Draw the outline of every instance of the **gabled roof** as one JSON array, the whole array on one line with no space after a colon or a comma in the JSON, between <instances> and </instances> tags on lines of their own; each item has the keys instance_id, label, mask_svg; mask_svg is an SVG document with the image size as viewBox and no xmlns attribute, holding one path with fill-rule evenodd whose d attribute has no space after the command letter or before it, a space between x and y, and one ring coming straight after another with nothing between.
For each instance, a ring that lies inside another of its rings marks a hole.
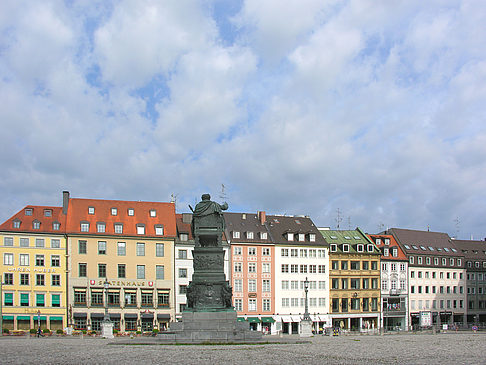
<instances>
[{"instance_id":1,"label":"gabled roof","mask_svg":"<svg viewBox=\"0 0 486 365\"><path fill-rule=\"evenodd\" d=\"M464 256L466 260L479 260L486 261L486 241L462 240L452 240L453 243L459 252Z\"/></svg>"},{"instance_id":2,"label":"gabled roof","mask_svg":"<svg viewBox=\"0 0 486 365\"><path fill-rule=\"evenodd\" d=\"M383 260L406 261L408 260L407 257L392 235L380 234L369 234L368 236L375 244L381 250L382 254L381 259ZM385 256L383 253L383 248L389 248L389 255ZM397 256L392 256L392 249L397 248ZM387 246L385 243L385 239L389 239L389 243ZM380 239L380 243L377 243L377 239Z\"/></svg>"},{"instance_id":3,"label":"gabled roof","mask_svg":"<svg viewBox=\"0 0 486 365\"><path fill-rule=\"evenodd\" d=\"M194 239L192 235L191 227L191 223L185 222L184 221L183 214L176 214L176 220L177 230L178 234L183 233L188 234L188 239L189 241L193 241ZM184 213L189 215L191 214L189 213Z\"/></svg>"},{"instance_id":4,"label":"gabled roof","mask_svg":"<svg viewBox=\"0 0 486 365\"><path fill-rule=\"evenodd\" d=\"M68 208L67 233L106 235L134 236L145 237L176 237L175 203L131 201L70 198ZM115 223L123 223L123 233L119 234L115 233L114 228ZM162 225L165 233L161 236L155 234L155 225ZM105 223L105 233L97 233L97 222ZM81 222L88 222L90 225L89 232L81 232ZM145 226L145 235L137 235L137 225L141 224ZM111 212L112 207L117 209L117 214L112 216ZM94 208L94 214L89 214L88 208ZM128 209L133 209L133 216L128 214ZM155 217L151 217L150 211L155 211Z\"/></svg>"},{"instance_id":5,"label":"gabled roof","mask_svg":"<svg viewBox=\"0 0 486 365\"><path fill-rule=\"evenodd\" d=\"M386 233L393 235L402 249L407 254L445 256L462 256L462 253L456 249L453 242L447 233L423 231L397 228L392 228L385 232Z\"/></svg>"},{"instance_id":6,"label":"gabled roof","mask_svg":"<svg viewBox=\"0 0 486 365\"><path fill-rule=\"evenodd\" d=\"M310 245L317 245L321 246L324 245L328 247L327 243L323 236L320 234L318 229L310 218L306 216L290 216L268 215L266 217L266 225L275 244ZM305 234L305 241L299 241L295 236L299 234ZM294 234L294 240L290 241L287 239L289 232ZM313 243L309 239L311 234L315 235L315 240Z\"/></svg>"},{"instance_id":7,"label":"gabled roof","mask_svg":"<svg viewBox=\"0 0 486 365\"><path fill-rule=\"evenodd\" d=\"M66 225L66 216L62 212L62 207L44 206L38 206L28 205L0 225L0 231L19 232L44 233L64 234ZM61 223L60 224L59 230L53 230L53 222ZM40 223L39 229L34 229L34 220ZM14 221L20 222L19 228L14 228ZM45 215L48 210L51 215ZM29 211L31 215L27 214Z\"/></svg>"},{"instance_id":8,"label":"gabled roof","mask_svg":"<svg viewBox=\"0 0 486 365\"><path fill-rule=\"evenodd\" d=\"M236 213L224 212L223 214L226 226L226 237L228 237L231 242L235 241L241 243L272 243L270 235L265 224L261 224L257 214L249 213ZM240 232L240 238L233 238L233 232ZM249 232L253 232L253 238L248 238L247 233ZM267 233L267 239L262 238L262 233Z\"/></svg>"},{"instance_id":9,"label":"gabled roof","mask_svg":"<svg viewBox=\"0 0 486 365\"><path fill-rule=\"evenodd\" d=\"M321 234L330 245L335 244L337 245L335 252L340 253L366 253L379 254L380 250L376 246L358 227L354 230L333 230L321 229L320 232ZM358 245L362 244L366 246L371 244L373 247L373 252L368 252L366 248L363 252L358 252ZM342 244L349 244L349 251L343 251Z\"/></svg>"}]
</instances>

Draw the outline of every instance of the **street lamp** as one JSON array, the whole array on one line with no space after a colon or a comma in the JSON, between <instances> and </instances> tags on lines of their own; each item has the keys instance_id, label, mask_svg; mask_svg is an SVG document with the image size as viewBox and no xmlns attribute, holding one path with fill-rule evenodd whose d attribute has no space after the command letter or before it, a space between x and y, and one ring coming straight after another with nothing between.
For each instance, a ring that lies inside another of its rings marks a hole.
<instances>
[{"instance_id":1,"label":"street lamp","mask_svg":"<svg viewBox=\"0 0 486 365\"><path fill-rule=\"evenodd\" d=\"M104 322L108 322L110 321L108 313L108 295L109 283L107 279L106 278L104 283L105 295L105 307Z\"/></svg>"},{"instance_id":2,"label":"street lamp","mask_svg":"<svg viewBox=\"0 0 486 365\"><path fill-rule=\"evenodd\" d=\"M305 297L305 305L304 320L311 320L308 308L308 296L309 282L307 276L304 283Z\"/></svg>"},{"instance_id":3,"label":"street lamp","mask_svg":"<svg viewBox=\"0 0 486 365\"><path fill-rule=\"evenodd\" d=\"M105 311L104 318L102 324L102 337L107 338L113 338L113 323L110 319L108 313L108 295L109 283L107 279L106 278L104 283L105 295L105 304L104 302Z\"/></svg>"}]
</instances>

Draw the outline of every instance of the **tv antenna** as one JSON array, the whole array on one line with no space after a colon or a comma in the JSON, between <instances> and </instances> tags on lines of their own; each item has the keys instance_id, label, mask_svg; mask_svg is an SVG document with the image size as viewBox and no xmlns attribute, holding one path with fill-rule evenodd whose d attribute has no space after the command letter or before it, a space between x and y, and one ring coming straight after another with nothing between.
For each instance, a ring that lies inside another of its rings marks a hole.
<instances>
[{"instance_id":1,"label":"tv antenna","mask_svg":"<svg viewBox=\"0 0 486 365\"><path fill-rule=\"evenodd\" d=\"M336 222L337 224L337 228L339 231L341 220L342 222L342 218L341 213L342 213L338 207L337 212Z\"/></svg>"},{"instance_id":2,"label":"tv antenna","mask_svg":"<svg viewBox=\"0 0 486 365\"><path fill-rule=\"evenodd\" d=\"M458 217L457 217L452 221L454 221L456 230L455 238L458 239L458 237L460 230L460 221Z\"/></svg>"}]
</instances>

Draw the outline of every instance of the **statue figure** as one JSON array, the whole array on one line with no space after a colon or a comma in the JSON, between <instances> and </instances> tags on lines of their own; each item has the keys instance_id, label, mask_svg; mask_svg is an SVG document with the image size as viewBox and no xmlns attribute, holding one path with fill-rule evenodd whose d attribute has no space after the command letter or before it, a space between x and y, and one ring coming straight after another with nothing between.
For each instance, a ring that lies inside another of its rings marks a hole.
<instances>
[{"instance_id":1,"label":"statue figure","mask_svg":"<svg viewBox=\"0 0 486 365\"><path fill-rule=\"evenodd\" d=\"M221 205L219 203L211 201L209 194L202 194L202 201L197 204L193 210L191 206L189 206L193 213L193 217L191 225L192 233L195 239L196 246L221 246L221 235L225 228L225 223L223 215L223 210L228 210L228 205L226 202Z\"/></svg>"}]
</instances>

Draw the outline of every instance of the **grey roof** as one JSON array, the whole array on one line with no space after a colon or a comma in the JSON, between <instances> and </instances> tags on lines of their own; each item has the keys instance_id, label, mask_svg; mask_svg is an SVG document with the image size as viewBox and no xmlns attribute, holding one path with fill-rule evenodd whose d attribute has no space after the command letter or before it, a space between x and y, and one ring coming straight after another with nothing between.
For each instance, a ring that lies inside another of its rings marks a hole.
<instances>
[{"instance_id":1,"label":"grey roof","mask_svg":"<svg viewBox=\"0 0 486 365\"><path fill-rule=\"evenodd\" d=\"M403 250L407 254L409 254L443 256L463 256L462 252L458 250L452 240L447 233L423 231L397 228L392 228L384 233L392 234Z\"/></svg>"},{"instance_id":2,"label":"grey roof","mask_svg":"<svg viewBox=\"0 0 486 365\"><path fill-rule=\"evenodd\" d=\"M457 249L457 250L461 252L467 260L486 260L486 241L461 240L452 240L453 243Z\"/></svg>"}]
</instances>

